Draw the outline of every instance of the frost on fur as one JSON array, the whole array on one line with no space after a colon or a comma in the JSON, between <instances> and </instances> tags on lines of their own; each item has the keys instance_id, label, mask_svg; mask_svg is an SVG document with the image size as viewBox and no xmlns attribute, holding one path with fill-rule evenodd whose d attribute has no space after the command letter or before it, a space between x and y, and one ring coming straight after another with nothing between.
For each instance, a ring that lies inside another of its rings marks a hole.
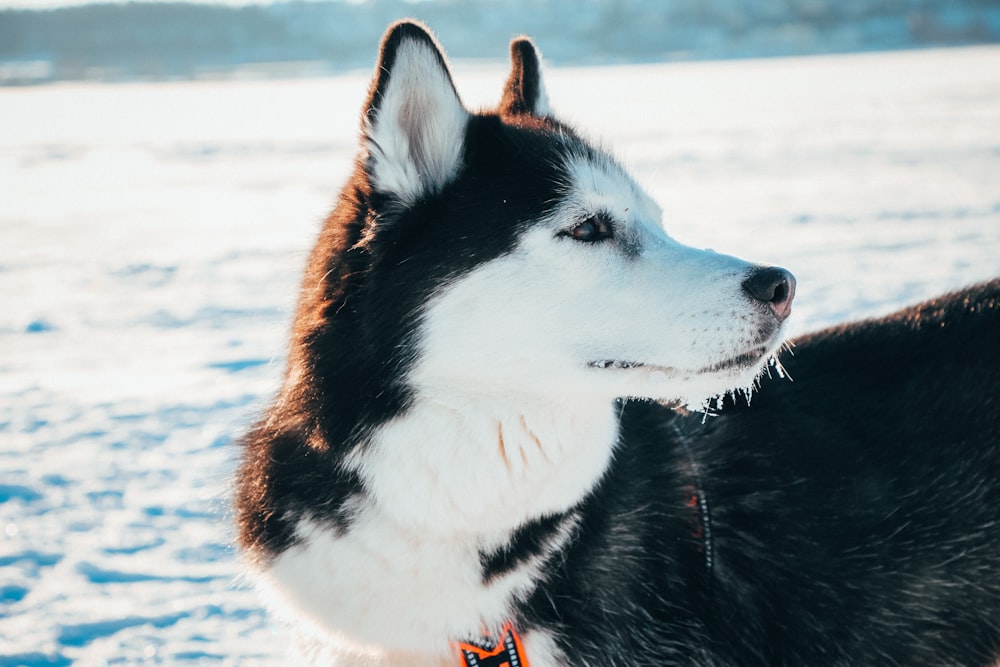
<instances>
[{"instance_id":1,"label":"frost on fur","mask_svg":"<svg viewBox=\"0 0 1000 667\"><path fill-rule=\"evenodd\" d=\"M681 407L703 414L703 421L715 416L722 411L727 402L731 404L737 402L741 399L745 401L748 407L751 404L754 392L760 388L761 382L766 376L769 380L775 377L782 379L792 379L780 362L779 353L782 349L792 351L790 342L784 342L779 349L764 359L759 369L749 382L731 387L699 400L689 400Z\"/></svg>"}]
</instances>

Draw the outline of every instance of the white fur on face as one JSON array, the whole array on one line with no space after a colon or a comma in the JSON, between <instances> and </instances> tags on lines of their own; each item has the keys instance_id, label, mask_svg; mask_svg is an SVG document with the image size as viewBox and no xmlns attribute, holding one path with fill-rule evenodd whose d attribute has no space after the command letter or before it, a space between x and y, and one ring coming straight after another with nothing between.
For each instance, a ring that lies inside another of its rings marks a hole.
<instances>
[{"instance_id":1,"label":"white fur on face","mask_svg":"<svg viewBox=\"0 0 1000 667\"><path fill-rule=\"evenodd\" d=\"M412 203L421 195L438 189L451 180L460 166L466 125L469 115L455 92L449 75L430 46L422 41L408 40L399 46L392 71L375 120L368 119L364 128L365 141L369 154L372 183L377 191L395 195L405 204Z\"/></svg>"},{"instance_id":2,"label":"white fur on face","mask_svg":"<svg viewBox=\"0 0 1000 667\"><path fill-rule=\"evenodd\" d=\"M638 397L681 402L697 406L713 395L751 385L767 358L780 343L771 313L750 300L741 287L753 265L742 260L678 244L661 229L659 209L616 164L578 159L572 166L573 177L563 204L551 219L540 222L525 234L513 253L481 266L442 290L428 308L423 321L420 352L410 380L427 395L450 394L540 397L570 403L596 398ZM599 212L614 220L616 240L586 244L558 234ZM729 369L725 362L747 353L762 355L758 363Z\"/></svg>"}]
</instances>

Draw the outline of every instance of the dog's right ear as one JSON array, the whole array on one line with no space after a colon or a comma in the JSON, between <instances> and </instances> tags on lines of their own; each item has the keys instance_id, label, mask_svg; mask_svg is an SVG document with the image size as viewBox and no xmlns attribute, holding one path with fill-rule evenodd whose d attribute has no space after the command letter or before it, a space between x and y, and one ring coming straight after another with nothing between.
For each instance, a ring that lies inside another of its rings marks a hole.
<instances>
[{"instance_id":1,"label":"dog's right ear","mask_svg":"<svg viewBox=\"0 0 1000 667\"><path fill-rule=\"evenodd\" d=\"M457 94L442 50L428 30L416 22L402 21L390 27L383 40L376 71L364 112L362 132L368 153L365 165L375 190L410 203L426 193L438 191L454 177L461 164L468 113Z\"/></svg>"}]
</instances>

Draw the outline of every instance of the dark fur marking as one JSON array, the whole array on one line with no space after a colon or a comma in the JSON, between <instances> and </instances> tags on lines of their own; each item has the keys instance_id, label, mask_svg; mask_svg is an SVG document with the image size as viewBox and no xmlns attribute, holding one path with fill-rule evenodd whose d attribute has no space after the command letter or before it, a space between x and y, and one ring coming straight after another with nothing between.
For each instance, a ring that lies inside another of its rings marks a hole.
<instances>
[{"instance_id":1,"label":"dark fur marking","mask_svg":"<svg viewBox=\"0 0 1000 667\"><path fill-rule=\"evenodd\" d=\"M535 557L541 555L552 542L552 540L572 515L563 513L541 517L526 523L513 532L507 543L491 552L481 552L480 557L483 573L483 581L487 584L519 567Z\"/></svg>"},{"instance_id":2,"label":"dark fur marking","mask_svg":"<svg viewBox=\"0 0 1000 667\"><path fill-rule=\"evenodd\" d=\"M268 426L262 426L245 437L244 463L235 501L241 530L241 545L258 559L274 557L297 543L295 532L296 520L303 516L316 516L336 530L346 530L351 522L345 503L365 493L360 480L354 473L342 469L339 464L339 457L307 445L300 434L292 431L275 434L262 433Z\"/></svg>"}]
</instances>

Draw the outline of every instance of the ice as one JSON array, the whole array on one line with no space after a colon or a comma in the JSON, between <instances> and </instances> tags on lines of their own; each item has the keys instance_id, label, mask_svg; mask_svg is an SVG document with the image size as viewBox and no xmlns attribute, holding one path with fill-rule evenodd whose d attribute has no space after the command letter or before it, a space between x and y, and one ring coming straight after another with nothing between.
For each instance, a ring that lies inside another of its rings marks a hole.
<instances>
[{"instance_id":1,"label":"ice","mask_svg":"<svg viewBox=\"0 0 1000 667\"><path fill-rule=\"evenodd\" d=\"M285 335L305 255L352 162L365 75L323 79L114 85L66 84L0 91L0 502L0 665L127 664L278 664L288 638L240 578L227 497L237 452L233 442L276 388L282 369ZM683 242L786 267L799 278L792 327L796 333L845 319L875 314L1000 272L1000 48L984 47L812 58L554 69L547 74L554 109L614 150L662 204L668 231ZM495 103L505 74L501 66L456 64L459 89L471 107Z\"/></svg>"}]
</instances>

